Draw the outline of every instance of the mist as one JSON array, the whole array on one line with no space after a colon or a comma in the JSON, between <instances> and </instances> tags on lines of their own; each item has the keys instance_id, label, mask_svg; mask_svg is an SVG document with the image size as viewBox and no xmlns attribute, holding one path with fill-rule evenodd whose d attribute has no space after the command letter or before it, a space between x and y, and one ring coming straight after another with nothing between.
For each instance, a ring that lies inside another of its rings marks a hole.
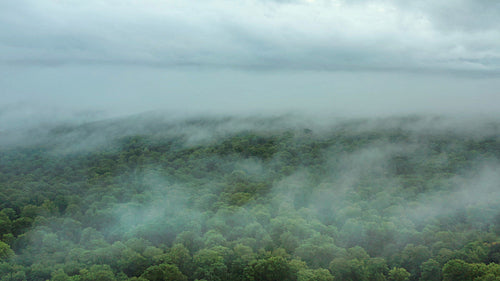
<instances>
[{"instance_id":1,"label":"mist","mask_svg":"<svg viewBox=\"0 0 500 281\"><path fill-rule=\"evenodd\" d=\"M182 1L72 1L24 0L0 3L0 135L0 280L81 281L91 280L288 281L394 281L480 281L500 279L500 52L500 5L491 1L413 1L409 3L385 1L302 0Z\"/></svg>"},{"instance_id":2,"label":"mist","mask_svg":"<svg viewBox=\"0 0 500 281\"><path fill-rule=\"evenodd\" d=\"M448 275L447 266L458 259L471 264L496 262L499 207L498 120L490 117L463 117L425 116L316 119L317 115L195 115L184 117L155 112L93 121L65 122L29 132L38 139L3 144L0 164L3 189L12 193L2 193L3 243L14 251L3 262L6 266L3 272L23 278L94 278L103 274L111 280L133 278L151 280L153 272L169 278L193 280L203 278L210 280L246 278L243 271L251 278L273 274L262 270L261 264L280 262L286 269L283 274L292 280L309 280L304 278L348 278L340 264L357 262L363 266L378 265L364 271L352 267L355 273L368 278L388 278L399 268L403 268L411 280L422 280L430 270L419 265L431 263Z\"/></svg>"},{"instance_id":3,"label":"mist","mask_svg":"<svg viewBox=\"0 0 500 281\"><path fill-rule=\"evenodd\" d=\"M2 108L17 107L16 113L25 119L36 119L40 116L23 115L23 106L34 112L93 112L101 116L123 116L150 111L167 111L182 115L215 113L222 114L283 114L289 112L318 113L349 117L362 117L412 114L457 115L497 115L496 105L499 101L499 83L497 77L469 77L456 74L441 74L384 72L334 71L256 71L208 69L154 69L128 66L120 67L101 66L97 67L82 66L78 67L60 66L61 67L14 68L2 75ZM8 126L8 122L2 118L2 123Z\"/></svg>"}]
</instances>

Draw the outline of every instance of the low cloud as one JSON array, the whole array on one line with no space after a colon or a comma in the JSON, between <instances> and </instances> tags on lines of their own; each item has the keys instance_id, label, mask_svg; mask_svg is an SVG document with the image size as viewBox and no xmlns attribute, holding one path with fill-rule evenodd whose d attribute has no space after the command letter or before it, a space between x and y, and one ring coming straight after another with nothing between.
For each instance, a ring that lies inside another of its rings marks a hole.
<instances>
[{"instance_id":1,"label":"low cloud","mask_svg":"<svg viewBox=\"0 0 500 281\"><path fill-rule=\"evenodd\" d=\"M0 21L4 27L0 33L0 61L4 64L29 65L45 65L86 64L137 65L166 68L184 66L262 69L334 70L435 71L474 71L498 73L500 64L499 41L500 9L497 4L489 2L474 3L470 1L446 2L415 1L410 4L378 0L365 2L329 1L231 1L219 0L188 3L181 1L97 1L73 2L25 0L1 4Z\"/></svg>"}]
</instances>

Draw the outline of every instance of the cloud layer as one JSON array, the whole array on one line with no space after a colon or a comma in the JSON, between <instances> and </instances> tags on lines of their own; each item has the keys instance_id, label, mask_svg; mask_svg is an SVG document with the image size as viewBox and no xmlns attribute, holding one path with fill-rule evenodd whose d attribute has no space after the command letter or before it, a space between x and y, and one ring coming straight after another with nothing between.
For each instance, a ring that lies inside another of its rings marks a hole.
<instances>
[{"instance_id":1,"label":"cloud layer","mask_svg":"<svg viewBox=\"0 0 500 281\"><path fill-rule=\"evenodd\" d=\"M370 1L311 0L269 1L247 0L236 1L214 0L190 2L174 0L168 1L147 0L143 1L94 0L79 1L21 0L17 1L1 1L0 9L0 63L10 65L35 65L88 64L135 65L163 67L191 66L254 69L335 70L461 71L487 73L498 73L500 69L500 5L494 1L402 1L374 0Z\"/></svg>"}]
</instances>

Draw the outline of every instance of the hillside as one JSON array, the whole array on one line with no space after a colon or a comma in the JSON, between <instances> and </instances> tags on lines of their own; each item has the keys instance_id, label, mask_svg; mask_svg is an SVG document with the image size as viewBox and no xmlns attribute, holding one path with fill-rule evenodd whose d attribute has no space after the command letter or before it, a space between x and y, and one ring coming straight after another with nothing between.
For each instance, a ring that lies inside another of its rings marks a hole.
<instances>
[{"instance_id":1,"label":"hillside","mask_svg":"<svg viewBox=\"0 0 500 281\"><path fill-rule=\"evenodd\" d=\"M154 115L139 115L131 117L78 124L65 123L17 132L1 132L0 149L0 280L290 280L454 280L500 280L500 122L488 120L459 120L441 117L403 117L312 121L295 116L263 117L216 117L176 118Z\"/></svg>"}]
</instances>

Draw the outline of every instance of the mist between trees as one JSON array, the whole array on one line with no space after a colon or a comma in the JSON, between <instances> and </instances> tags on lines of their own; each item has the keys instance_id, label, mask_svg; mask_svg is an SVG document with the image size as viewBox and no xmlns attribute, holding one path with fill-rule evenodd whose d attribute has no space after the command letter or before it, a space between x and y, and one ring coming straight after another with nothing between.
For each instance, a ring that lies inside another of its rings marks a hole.
<instances>
[{"instance_id":1,"label":"mist between trees","mask_svg":"<svg viewBox=\"0 0 500 281\"><path fill-rule=\"evenodd\" d=\"M0 153L0 280L357 280L500 280L500 123L491 120L412 116L377 119L355 119L319 121L296 116L262 117L209 116L183 119L154 115L133 117L78 124L52 125L15 133L3 132Z\"/></svg>"}]
</instances>

